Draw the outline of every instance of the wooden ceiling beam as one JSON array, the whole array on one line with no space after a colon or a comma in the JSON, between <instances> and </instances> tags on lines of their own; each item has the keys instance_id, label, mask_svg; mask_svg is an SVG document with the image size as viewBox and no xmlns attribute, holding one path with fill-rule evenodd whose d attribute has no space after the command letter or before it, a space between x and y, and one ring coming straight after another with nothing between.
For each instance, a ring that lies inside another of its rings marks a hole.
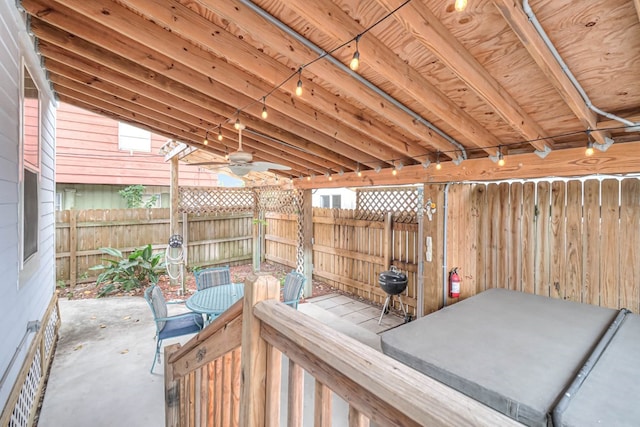
<instances>
[{"instance_id":1,"label":"wooden ceiling beam","mask_svg":"<svg viewBox=\"0 0 640 427\"><path fill-rule=\"evenodd\" d=\"M638 19L640 20L640 0L633 0L633 3L635 7L635 9L638 15Z\"/></svg>"},{"instance_id":2,"label":"wooden ceiling beam","mask_svg":"<svg viewBox=\"0 0 640 427\"><path fill-rule=\"evenodd\" d=\"M39 48L45 55L73 68L82 69L88 73L117 85L121 85L132 90L142 90L160 100L170 102L172 96L177 98L176 107L198 114L191 106L197 105L209 111L204 117L211 121L213 113L223 117L233 114L234 109L219 101L193 90L182 84L155 73L133 62L117 56L77 37L72 37L60 30L33 17L32 29L40 41ZM291 133L295 128L290 131L286 131L270 123L252 116L242 115L242 120L249 127L324 159L330 159L347 170L356 170L357 161L337 153L329 148L322 146ZM211 124L221 123L214 116ZM149 86L155 91L148 91Z\"/></svg>"},{"instance_id":3,"label":"wooden ceiling beam","mask_svg":"<svg viewBox=\"0 0 640 427\"><path fill-rule=\"evenodd\" d=\"M490 155L496 155L497 147L502 144L499 139L488 131L484 127L447 97L416 70L411 67L372 34L369 33L359 41L359 49L362 61L366 61L368 66L384 77L440 118L454 127L473 145L482 149ZM290 8L340 43L346 42L362 32L365 28L350 17L336 4L332 2L310 2L306 0L286 0L286 6Z\"/></svg>"},{"instance_id":4,"label":"wooden ceiling beam","mask_svg":"<svg viewBox=\"0 0 640 427\"><path fill-rule=\"evenodd\" d=\"M207 130L197 123L197 118L176 111L170 116L165 113L160 113L145 106L141 101L140 97L130 93L116 93L106 94L94 86L87 87L75 81L62 76L52 74L50 78L60 92L70 95L70 89L74 94L82 93L99 100L110 99L109 103L118 107L129 110L139 117L153 118L161 123L178 128L189 126L189 133L202 136L201 144L197 147L207 151L216 149L218 155L223 155L227 152L234 152L237 148L237 134L225 130L224 135L227 143L223 144L215 139L215 134L210 134L211 143L207 144L205 149L203 143ZM251 152L259 160L283 164L301 171L300 166L303 163L301 159L290 153L281 150L277 152L265 151L261 144L256 144L253 136L246 136L243 141L246 151ZM313 171L320 173L325 170L318 168ZM89 98L85 98L84 102L89 102ZM135 99L131 101L132 94ZM78 95L72 97L78 99Z\"/></svg>"},{"instance_id":5,"label":"wooden ceiling beam","mask_svg":"<svg viewBox=\"0 0 640 427\"><path fill-rule=\"evenodd\" d=\"M449 158L456 159L458 155L453 151L455 147L443 137L425 125L420 123L399 108L383 99L372 90L358 83L351 77L327 61L317 61L306 73L312 73L341 91L340 96L346 96L365 106L369 110L402 129L416 139L415 143L422 146L427 146L436 151L440 151ZM199 1L214 13L242 28L244 32L270 47L296 64L305 64L317 59L318 55L285 32L274 26L267 23L264 19L235 0L220 1L210 0Z\"/></svg>"},{"instance_id":6,"label":"wooden ceiling beam","mask_svg":"<svg viewBox=\"0 0 640 427\"><path fill-rule=\"evenodd\" d=\"M214 93L216 98L229 105L244 106L249 104L271 88L254 82L254 78L223 60L189 43L185 39L173 35L168 31L121 6L113 3L108 7L82 0L66 0L64 5L50 0L45 5L36 0L24 0L23 7L36 16L42 13L47 22L57 22L64 30L126 58L203 93ZM301 105L297 105L291 97L272 93L279 103L272 102L269 121L284 128L296 128L296 133L306 138L362 163L372 163L381 161L389 163L389 149L367 138L365 134L358 134L340 123ZM243 110L246 115L260 117L260 108L255 111Z\"/></svg>"},{"instance_id":7,"label":"wooden ceiling beam","mask_svg":"<svg viewBox=\"0 0 640 427\"><path fill-rule=\"evenodd\" d=\"M178 2L173 2L169 8L166 0L148 0L144 2L127 0L121 2L146 17L153 22L171 29L171 33L178 34L242 69L259 71L258 78L275 87L291 76L292 70L275 59L255 49L223 28L217 27L210 21ZM304 102L310 107L323 112L336 120L343 123L359 133L365 132L368 137L407 157L424 159L429 152L417 144L412 144L387 126L381 126L379 122L372 117L367 117L369 113L356 108L310 80L305 80L303 96L299 97L297 103ZM266 101L270 106L273 95L269 95ZM296 81L292 80L288 85L292 89Z\"/></svg>"},{"instance_id":8,"label":"wooden ceiling beam","mask_svg":"<svg viewBox=\"0 0 640 427\"><path fill-rule=\"evenodd\" d=\"M238 144L234 142L237 138L236 133L229 131L223 127L222 132L224 139L222 143L217 140L217 130L211 128L209 123L190 113L147 97L123 87L96 78L71 68L52 60L47 59L46 64L47 69L51 72L50 79L54 83L80 91L92 88L103 92L105 96L113 95L149 109L161 115L177 118L190 125L199 127L205 134L209 132L210 147L214 148L219 145L233 149ZM306 165L308 169L318 173L325 172L328 168L339 169L340 165L330 162L323 162L319 164L319 157L304 152L272 141L266 138L250 134L249 139L260 143L260 145L246 144L250 147L258 149L262 145L272 148L268 153L287 159L293 159L300 164ZM86 84L87 80L91 84Z\"/></svg>"},{"instance_id":9,"label":"wooden ceiling beam","mask_svg":"<svg viewBox=\"0 0 640 427\"><path fill-rule=\"evenodd\" d=\"M634 142L612 145L605 153L597 152L592 157L585 157L583 147L553 151L543 159L533 153L506 156L506 165L501 167L486 158L469 159L457 166L451 162L443 162L440 171L431 166L426 170L419 165L407 166L394 176L391 168L384 169L378 173L371 171L364 172L360 178L354 172L340 176L333 176L331 182L325 176L318 176L309 181L305 180L294 180L294 187L302 189L352 187L360 187L378 185L400 185L422 183L437 183L475 181L490 181L512 179L528 179L558 177L577 177L598 174L640 174L640 137Z\"/></svg>"},{"instance_id":10,"label":"wooden ceiling beam","mask_svg":"<svg viewBox=\"0 0 640 427\"><path fill-rule=\"evenodd\" d=\"M493 2L504 18L543 73L575 115L587 129L597 129L597 115L587 107L583 98L562 69L555 58L538 33L523 10L520 2L512 0L494 0ZM611 136L606 132L594 132L592 135L600 145L605 143L605 138Z\"/></svg>"},{"instance_id":11,"label":"wooden ceiling beam","mask_svg":"<svg viewBox=\"0 0 640 427\"><path fill-rule=\"evenodd\" d=\"M536 150L545 151L546 147L553 148L553 143L546 131L527 114L516 101L448 30L423 2L412 2L398 10L393 16L396 21L402 25L404 29L429 50L479 96L507 123L524 137ZM396 9L402 4L402 0L377 0L389 13Z\"/></svg>"}]
</instances>

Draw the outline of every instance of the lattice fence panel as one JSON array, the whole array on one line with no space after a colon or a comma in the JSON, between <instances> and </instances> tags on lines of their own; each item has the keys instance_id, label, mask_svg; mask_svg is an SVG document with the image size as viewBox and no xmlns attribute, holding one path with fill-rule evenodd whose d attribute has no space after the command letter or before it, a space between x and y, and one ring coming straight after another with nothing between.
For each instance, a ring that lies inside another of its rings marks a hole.
<instances>
[{"instance_id":1,"label":"lattice fence panel","mask_svg":"<svg viewBox=\"0 0 640 427\"><path fill-rule=\"evenodd\" d=\"M268 212L288 214L298 214L300 210L299 198L300 196L298 190L284 190L278 187L264 187L256 189L258 210L262 212Z\"/></svg>"},{"instance_id":2,"label":"lattice fence panel","mask_svg":"<svg viewBox=\"0 0 640 427\"><path fill-rule=\"evenodd\" d=\"M358 211L389 212L393 212L393 216L394 222L407 223L413 223L417 222L417 212L420 207L420 200L417 188L413 187L394 187L392 188L358 189L356 193L356 206Z\"/></svg>"},{"instance_id":3,"label":"lattice fence panel","mask_svg":"<svg viewBox=\"0 0 640 427\"><path fill-rule=\"evenodd\" d=\"M50 362L57 337L59 322L59 313L57 307L57 299L54 299L45 316L43 328L45 329L35 337L31 345L36 347L32 358L23 369L27 369L27 372L22 383L12 411L8 417L8 421L3 421L4 425L11 427L24 427L29 426L35 415L35 412L41 396L42 390L41 386L47 371L43 372L43 367L48 371L49 365L44 362Z\"/></svg>"},{"instance_id":4,"label":"lattice fence panel","mask_svg":"<svg viewBox=\"0 0 640 427\"><path fill-rule=\"evenodd\" d=\"M252 189L240 188L215 188L193 187L179 187L179 212L183 213L202 214L228 214L253 212L255 204L255 194Z\"/></svg>"}]
</instances>

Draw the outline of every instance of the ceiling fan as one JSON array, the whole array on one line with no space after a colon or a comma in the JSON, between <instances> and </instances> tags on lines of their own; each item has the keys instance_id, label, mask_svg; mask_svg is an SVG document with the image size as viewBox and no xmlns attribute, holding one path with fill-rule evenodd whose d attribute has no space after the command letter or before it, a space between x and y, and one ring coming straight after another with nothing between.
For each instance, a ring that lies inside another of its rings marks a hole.
<instances>
[{"instance_id":1,"label":"ceiling fan","mask_svg":"<svg viewBox=\"0 0 640 427\"><path fill-rule=\"evenodd\" d=\"M238 176L244 176L253 171L260 172L264 172L270 170L290 170L290 167L275 163L259 161L252 161L253 157L251 153L242 150L242 132L246 126L240 123L238 129L238 150L229 154L228 157L228 162L217 162L213 161L209 162L193 163L191 165L216 165L221 168L228 167L232 173Z\"/></svg>"}]
</instances>

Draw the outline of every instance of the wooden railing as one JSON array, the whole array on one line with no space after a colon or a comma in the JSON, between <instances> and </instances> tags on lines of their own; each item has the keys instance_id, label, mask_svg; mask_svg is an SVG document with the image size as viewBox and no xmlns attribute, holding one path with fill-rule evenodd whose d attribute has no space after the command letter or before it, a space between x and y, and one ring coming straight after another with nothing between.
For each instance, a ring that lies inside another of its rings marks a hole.
<instances>
[{"instance_id":1,"label":"wooden railing","mask_svg":"<svg viewBox=\"0 0 640 427\"><path fill-rule=\"evenodd\" d=\"M184 346L175 345L165 349L165 366L167 426L280 426L281 372L283 353L289 359L287 417L287 426L302 426L304 370L315 378L314 426L330 426L332 422L331 392L335 393L349 404L348 422L350 426L368 426L371 420L378 426L448 426L452 425L495 426L520 425L515 421L355 340L350 338L279 302L279 282L267 275L247 279L244 301L237 303Z\"/></svg>"}]
</instances>

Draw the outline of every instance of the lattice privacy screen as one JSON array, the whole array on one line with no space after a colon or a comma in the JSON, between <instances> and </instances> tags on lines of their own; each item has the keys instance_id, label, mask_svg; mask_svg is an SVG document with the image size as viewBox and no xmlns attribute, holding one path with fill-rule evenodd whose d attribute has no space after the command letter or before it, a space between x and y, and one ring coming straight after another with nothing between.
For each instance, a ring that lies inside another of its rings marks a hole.
<instances>
[{"instance_id":1,"label":"lattice privacy screen","mask_svg":"<svg viewBox=\"0 0 640 427\"><path fill-rule=\"evenodd\" d=\"M227 214L253 212L255 205L255 195L254 190L245 188L216 188L194 187L179 187L179 212L183 213L202 214Z\"/></svg>"},{"instance_id":2,"label":"lattice privacy screen","mask_svg":"<svg viewBox=\"0 0 640 427\"><path fill-rule=\"evenodd\" d=\"M390 188L362 189L356 190L356 210L361 211L386 212L392 211L394 222L409 223L417 222L417 213L420 206L420 199L418 189L414 187L394 187Z\"/></svg>"},{"instance_id":3,"label":"lattice privacy screen","mask_svg":"<svg viewBox=\"0 0 640 427\"><path fill-rule=\"evenodd\" d=\"M297 190L284 190L277 187L264 187L255 189L257 195L258 205L258 210L262 212L268 212L290 214L297 214L300 212L301 200L301 193Z\"/></svg>"}]
</instances>

